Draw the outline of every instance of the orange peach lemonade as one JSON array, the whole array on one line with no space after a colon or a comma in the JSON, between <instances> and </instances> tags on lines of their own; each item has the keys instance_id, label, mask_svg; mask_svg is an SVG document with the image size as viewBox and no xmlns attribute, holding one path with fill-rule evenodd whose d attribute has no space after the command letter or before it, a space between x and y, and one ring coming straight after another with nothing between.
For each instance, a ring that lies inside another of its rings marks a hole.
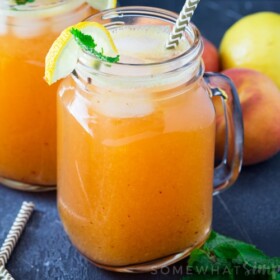
<instances>
[{"instance_id":1,"label":"orange peach lemonade","mask_svg":"<svg viewBox=\"0 0 280 280\"><path fill-rule=\"evenodd\" d=\"M92 12L89 6L81 1L67 1L53 7L36 8L35 10L25 10L23 6L19 11L5 9L0 7L0 177L29 184L48 185L56 185L56 95L57 85L50 87L43 81L44 71L44 60L47 52L53 41L66 26L73 24L83 19Z\"/></svg>"},{"instance_id":2,"label":"orange peach lemonade","mask_svg":"<svg viewBox=\"0 0 280 280\"><path fill-rule=\"evenodd\" d=\"M65 228L71 240L81 253L97 264L117 267L146 262L185 251L204 242L210 232L212 212L212 188L214 157L215 113L207 90L201 78L189 85L181 82L181 78L186 79L187 72L180 76L163 79L155 76L152 81L148 79L134 85L134 77L127 78L126 83L118 82L117 78L103 84L102 76L92 80L85 90L78 78L70 75L61 85L58 100L58 207ZM127 57L127 42L133 39L134 33L146 43L154 41L162 29L156 31L153 26L150 30L137 30L134 26L133 30L125 30L125 37L121 28L112 34L120 53L121 59ZM154 55L158 58L152 58L150 48L146 48L147 52L139 54L130 44L130 56L128 60L134 59L138 63L148 57L155 62L163 60L159 52ZM134 46L142 46L141 41ZM164 42L160 38L160 43L163 47ZM139 93L143 98L136 97ZM131 50L135 51L134 58Z\"/></svg>"}]
</instances>

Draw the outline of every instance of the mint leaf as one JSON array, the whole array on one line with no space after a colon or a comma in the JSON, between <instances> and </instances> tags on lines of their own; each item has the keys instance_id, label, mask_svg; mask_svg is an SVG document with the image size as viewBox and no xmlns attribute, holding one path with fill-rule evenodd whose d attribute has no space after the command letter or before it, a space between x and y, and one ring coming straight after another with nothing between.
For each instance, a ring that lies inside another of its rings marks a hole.
<instances>
[{"instance_id":1,"label":"mint leaf","mask_svg":"<svg viewBox=\"0 0 280 280\"><path fill-rule=\"evenodd\" d=\"M102 61L104 61L110 63L115 63L119 61L119 55L115 56L117 57L112 57L104 55L104 52L102 48L101 52L96 50L97 45L92 37L92 36L84 34L84 33L79 30L75 28L72 28L70 32L74 37L79 46L85 51L93 55Z\"/></svg>"},{"instance_id":2,"label":"mint leaf","mask_svg":"<svg viewBox=\"0 0 280 280\"><path fill-rule=\"evenodd\" d=\"M267 269L270 270L271 268L271 258L270 258L263 253L263 252L259 250L254 246L247 244L238 244L237 243L236 248L238 251L241 258L245 264L253 268L254 268L258 266L262 266L266 271Z\"/></svg>"},{"instance_id":3,"label":"mint leaf","mask_svg":"<svg viewBox=\"0 0 280 280\"><path fill-rule=\"evenodd\" d=\"M247 244L247 243L230 238L219 234L213 231L212 231L210 235L210 236L207 241L204 245L203 247L207 250L212 250L218 246L227 244L234 245L234 246L240 244Z\"/></svg>"},{"instance_id":4,"label":"mint leaf","mask_svg":"<svg viewBox=\"0 0 280 280\"><path fill-rule=\"evenodd\" d=\"M225 274L228 278L226 279L234 279L233 276L232 263L227 260L228 259L222 258L216 258L216 256L212 255L201 249L195 249L192 253L190 257L188 262L189 266L193 271L199 275L221 275L225 276Z\"/></svg>"},{"instance_id":5,"label":"mint leaf","mask_svg":"<svg viewBox=\"0 0 280 280\"><path fill-rule=\"evenodd\" d=\"M83 49L89 51L91 49L95 49L97 45L92 37L93 36L87 35L83 33L79 30L74 28L72 28L70 32L74 36L76 40L79 44L80 45L82 45Z\"/></svg>"},{"instance_id":6,"label":"mint leaf","mask_svg":"<svg viewBox=\"0 0 280 280\"><path fill-rule=\"evenodd\" d=\"M273 267L280 266L280 258L270 258L267 256L253 245L240 241L220 235L214 232L210 236L209 242L207 241L205 245L205 249L209 251L213 251L213 252L217 257L229 259L236 264L244 263L250 267L254 268L259 267L257 268L263 267L264 270L269 270Z\"/></svg>"},{"instance_id":7,"label":"mint leaf","mask_svg":"<svg viewBox=\"0 0 280 280\"><path fill-rule=\"evenodd\" d=\"M280 280L280 272L274 271L273 271L271 275L271 278L269 279L274 280Z\"/></svg>"},{"instance_id":8,"label":"mint leaf","mask_svg":"<svg viewBox=\"0 0 280 280\"><path fill-rule=\"evenodd\" d=\"M230 280L235 279L242 280L244 279L249 280L253 279L268 280L280 280L280 277L278 273L280 269L280 258L271 258L267 256L253 245L224 236L212 231L206 243L199 249L195 249L191 254L189 258L189 266L194 273L189 279L209 279L228 279Z\"/></svg>"},{"instance_id":9,"label":"mint leaf","mask_svg":"<svg viewBox=\"0 0 280 280\"><path fill-rule=\"evenodd\" d=\"M191 254L189 259L188 264L191 268L194 268L198 266L202 266L205 267L214 265L214 260L211 259L211 256L208 255L207 252L204 251L200 249L195 249Z\"/></svg>"},{"instance_id":10,"label":"mint leaf","mask_svg":"<svg viewBox=\"0 0 280 280\"><path fill-rule=\"evenodd\" d=\"M239 252L237 248L232 244L226 243L222 244L220 244L215 247L212 249L214 254L219 258L227 259L232 260L236 260L238 263L239 259Z\"/></svg>"},{"instance_id":11,"label":"mint leaf","mask_svg":"<svg viewBox=\"0 0 280 280\"><path fill-rule=\"evenodd\" d=\"M34 0L15 0L16 4L19 5L24 5L28 3L32 3L36 1Z\"/></svg>"}]
</instances>

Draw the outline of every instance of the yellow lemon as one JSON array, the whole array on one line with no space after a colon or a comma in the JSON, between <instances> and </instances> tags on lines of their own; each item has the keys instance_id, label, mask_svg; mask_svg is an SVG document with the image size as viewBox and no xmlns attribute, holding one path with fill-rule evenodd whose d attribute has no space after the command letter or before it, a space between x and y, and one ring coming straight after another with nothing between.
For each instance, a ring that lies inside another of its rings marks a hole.
<instances>
[{"instance_id":1,"label":"yellow lemon","mask_svg":"<svg viewBox=\"0 0 280 280\"><path fill-rule=\"evenodd\" d=\"M278 86L280 89L280 14L269 12L261 12L247 16L236 22L224 35L220 48L221 57L223 69L226 69L234 67L240 67L254 69L263 73L270 77Z\"/></svg>"},{"instance_id":2,"label":"yellow lemon","mask_svg":"<svg viewBox=\"0 0 280 280\"><path fill-rule=\"evenodd\" d=\"M81 50L79 46L75 41L74 37L71 33L71 29L74 28L79 30L85 33L85 34L94 36L95 43L96 43L100 52L104 52L104 54L115 57L118 53L118 51L114 43L110 33L104 26L98 23L94 22L81 22L77 24L66 28L54 42L51 47L46 57L45 62L45 75L44 77L47 83L50 85L63 78L70 74L74 69L77 63L79 56Z\"/></svg>"}]
</instances>

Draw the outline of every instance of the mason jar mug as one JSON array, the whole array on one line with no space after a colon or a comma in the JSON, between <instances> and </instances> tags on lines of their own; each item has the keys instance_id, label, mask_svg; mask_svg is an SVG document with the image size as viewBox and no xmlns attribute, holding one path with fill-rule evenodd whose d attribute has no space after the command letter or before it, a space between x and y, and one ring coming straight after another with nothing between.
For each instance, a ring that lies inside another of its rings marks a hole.
<instances>
[{"instance_id":1,"label":"mason jar mug","mask_svg":"<svg viewBox=\"0 0 280 280\"><path fill-rule=\"evenodd\" d=\"M0 2L0 183L16 189L35 191L53 189L56 183L56 96L57 84L50 87L43 81L44 71L44 62L46 54L52 43L63 29L88 17L93 11L85 1L77 0L39 0L21 5L14 4L9 0L5 0Z\"/></svg>"},{"instance_id":2,"label":"mason jar mug","mask_svg":"<svg viewBox=\"0 0 280 280\"><path fill-rule=\"evenodd\" d=\"M87 20L100 22L109 29L120 53L120 62L110 65L97 60L86 52L82 54L73 73L62 82L58 92L58 208L64 227L72 242L84 256L97 265L106 269L125 272L139 272L150 271L173 263L187 256L192 250L205 242L211 230L213 183L215 193L231 185L237 179L242 159L243 130L240 106L235 88L227 77L219 74L205 74L201 57L203 46L201 37L197 28L191 24L185 30L181 46L176 50L165 51L164 42L177 17L174 13L160 9L143 7L125 7L100 13ZM228 140L223 161L214 169L215 123L215 112L212 100L213 96L221 96L224 101Z\"/></svg>"}]
</instances>

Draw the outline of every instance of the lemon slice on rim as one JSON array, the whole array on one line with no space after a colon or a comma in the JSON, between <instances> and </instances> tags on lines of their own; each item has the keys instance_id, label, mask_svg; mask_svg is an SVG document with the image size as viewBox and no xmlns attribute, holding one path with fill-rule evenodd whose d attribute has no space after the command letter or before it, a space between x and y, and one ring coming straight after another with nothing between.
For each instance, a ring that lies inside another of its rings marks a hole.
<instances>
[{"instance_id":1,"label":"lemon slice on rim","mask_svg":"<svg viewBox=\"0 0 280 280\"><path fill-rule=\"evenodd\" d=\"M54 42L49 51L46 57L45 64L45 75L44 77L47 83L50 85L63 78L67 76L75 69L81 50L80 46L76 42L74 37L71 33L72 28L78 29L87 35L91 35L97 45L97 50L104 52L105 55L113 57L119 55L110 33L104 26L98 23L94 22L81 22L77 24L66 28Z\"/></svg>"},{"instance_id":2,"label":"lemon slice on rim","mask_svg":"<svg viewBox=\"0 0 280 280\"><path fill-rule=\"evenodd\" d=\"M100 11L108 9L115 8L117 5L117 0L87 0L87 3L90 5L95 9L96 9Z\"/></svg>"}]
</instances>

